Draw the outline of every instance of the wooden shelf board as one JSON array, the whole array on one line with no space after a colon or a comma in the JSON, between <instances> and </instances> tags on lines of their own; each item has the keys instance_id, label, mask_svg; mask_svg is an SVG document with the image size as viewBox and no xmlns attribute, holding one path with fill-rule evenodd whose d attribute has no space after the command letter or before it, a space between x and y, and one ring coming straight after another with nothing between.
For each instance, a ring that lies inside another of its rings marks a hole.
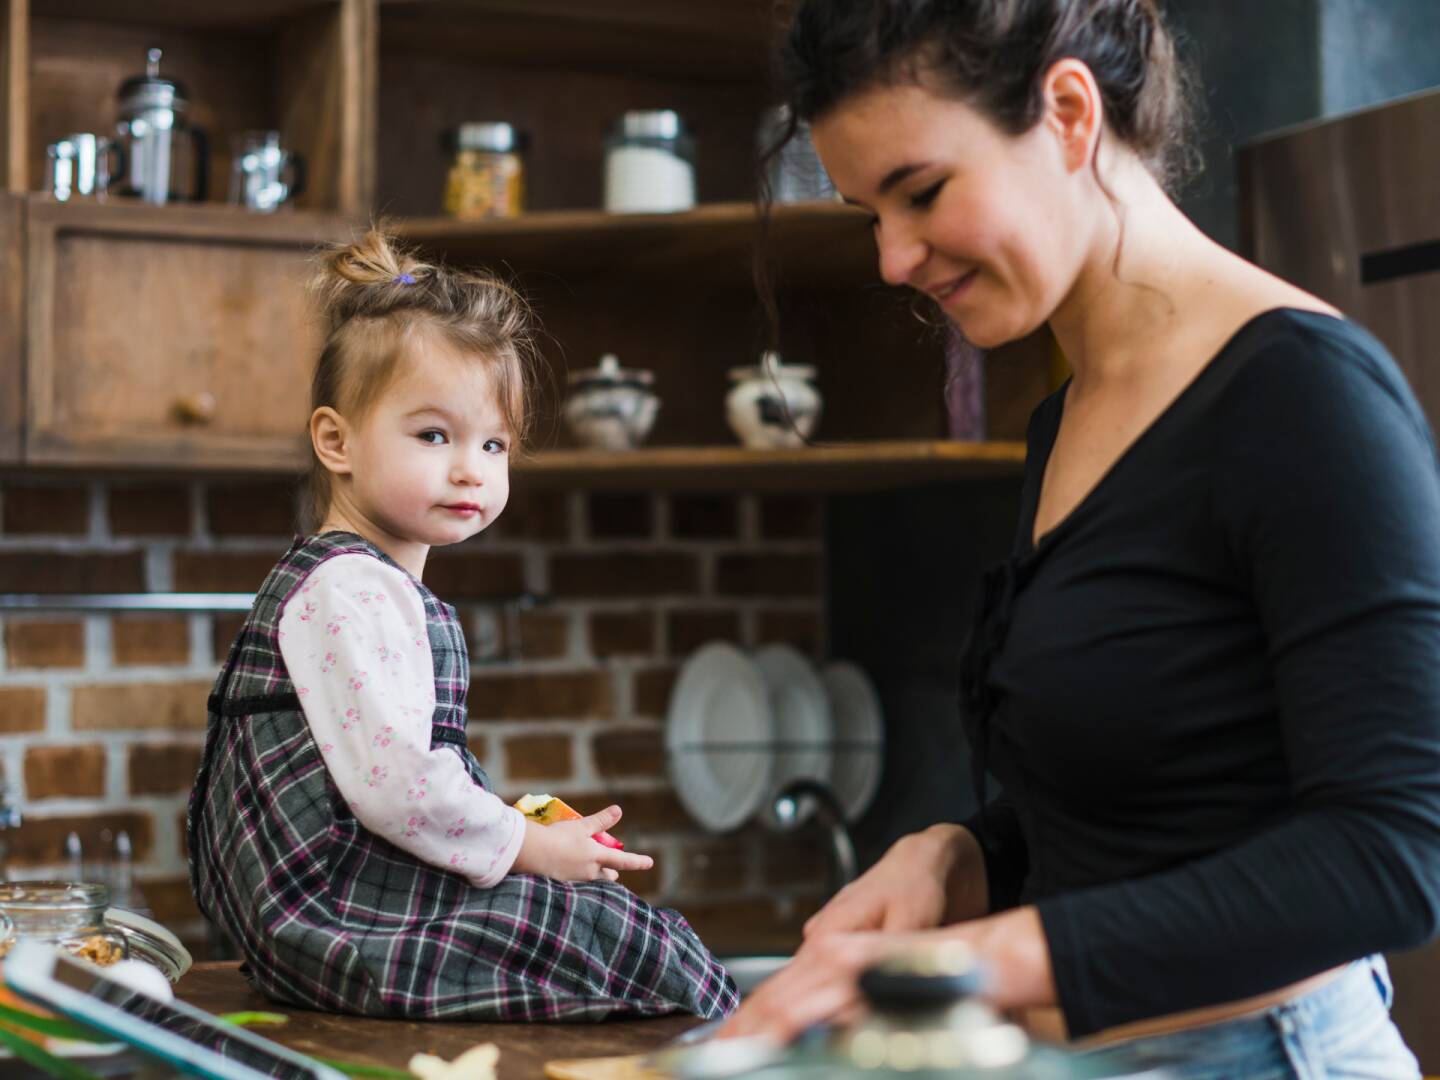
<instances>
[{"instance_id":1,"label":"wooden shelf board","mask_svg":"<svg viewBox=\"0 0 1440 1080\"><path fill-rule=\"evenodd\" d=\"M31 12L35 17L57 18L129 24L161 28L179 28L199 30L214 30L273 26L295 16L304 14L320 5L320 0L209 0L198 4L191 0L31 0ZM143 68L143 56L137 58L137 66Z\"/></svg>"},{"instance_id":2,"label":"wooden shelf board","mask_svg":"<svg viewBox=\"0 0 1440 1080\"><path fill-rule=\"evenodd\" d=\"M911 487L989 476L1016 475L1024 462L1025 446L1019 442L878 441L814 446L791 450L752 450L741 447L654 447L625 452L582 450L546 450L512 465L516 484L531 487L578 487L590 490L685 490L845 491Z\"/></svg>"},{"instance_id":3,"label":"wooden shelf board","mask_svg":"<svg viewBox=\"0 0 1440 1080\"><path fill-rule=\"evenodd\" d=\"M731 280L741 283L749 281L760 227L755 204L742 202L706 205L674 214L613 214L596 210L549 211L490 221L463 221L450 218L417 218L396 222L398 232L427 251L455 262L477 262L508 267L517 274L542 273L572 277L623 272L629 275L683 272L702 281ZM783 285L803 284L819 288L879 284L875 248L865 213L835 201L778 205L774 208L766 242Z\"/></svg>"}]
</instances>

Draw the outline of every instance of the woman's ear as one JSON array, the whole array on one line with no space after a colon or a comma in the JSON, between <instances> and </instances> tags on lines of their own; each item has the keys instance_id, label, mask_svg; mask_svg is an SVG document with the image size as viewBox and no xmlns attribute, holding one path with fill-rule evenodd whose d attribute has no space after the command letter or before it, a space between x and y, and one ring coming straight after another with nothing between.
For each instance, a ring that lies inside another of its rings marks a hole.
<instances>
[{"instance_id":1,"label":"woman's ear","mask_svg":"<svg viewBox=\"0 0 1440 1080\"><path fill-rule=\"evenodd\" d=\"M333 474L346 475L352 471L349 461L348 425L343 417L330 406L322 406L312 413L309 427L312 444L316 456L325 468Z\"/></svg>"},{"instance_id":2,"label":"woman's ear","mask_svg":"<svg viewBox=\"0 0 1440 1080\"><path fill-rule=\"evenodd\" d=\"M1089 167L1098 145L1104 118L1103 102L1098 86L1088 65L1074 57L1056 61L1045 74L1041 87L1044 105L1044 121L1058 139L1066 169L1073 173Z\"/></svg>"}]
</instances>

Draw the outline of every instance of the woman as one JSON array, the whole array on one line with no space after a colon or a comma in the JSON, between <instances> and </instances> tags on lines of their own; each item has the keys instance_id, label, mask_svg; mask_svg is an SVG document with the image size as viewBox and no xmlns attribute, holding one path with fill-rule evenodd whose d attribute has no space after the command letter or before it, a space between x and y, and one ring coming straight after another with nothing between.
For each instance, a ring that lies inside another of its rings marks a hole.
<instances>
[{"instance_id":1,"label":"woman","mask_svg":"<svg viewBox=\"0 0 1440 1080\"><path fill-rule=\"evenodd\" d=\"M973 343L992 348L1049 324L1071 364L1074 377L1033 414L1019 532L1011 558L987 576L983 607L963 664L962 698L983 798L986 767L1005 791L976 820L905 837L810 922L798 958L743 1005L724 1033L793 1035L809 1024L854 1013L857 971L899 948L955 937L970 942L989 971L992 1002L1073 1039L1119 1040L1228 1075L1419 1075L1388 1016L1388 982L1379 952L1416 946L1435 935L1440 899L1440 491L1430 431L1398 369L1379 343L1320 300L1256 268L1204 237L1166 196L1184 96L1171 43L1152 0L803 0L782 57L790 99L841 194L872 214L883 279L927 294Z\"/></svg>"}]
</instances>

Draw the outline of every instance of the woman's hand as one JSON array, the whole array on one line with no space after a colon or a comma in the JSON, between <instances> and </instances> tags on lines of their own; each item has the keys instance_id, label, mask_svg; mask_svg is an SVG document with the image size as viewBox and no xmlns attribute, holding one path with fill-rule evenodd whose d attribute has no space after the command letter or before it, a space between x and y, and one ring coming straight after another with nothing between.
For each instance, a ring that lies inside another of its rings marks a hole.
<instances>
[{"instance_id":1,"label":"woman's hand","mask_svg":"<svg viewBox=\"0 0 1440 1080\"><path fill-rule=\"evenodd\" d=\"M593 834L606 832L620 821L622 812L619 806L612 806L583 818L543 825L527 820L521 849L511 870L516 873L529 873L566 881L617 880L621 871L646 870L654 865L651 857L608 847L595 840Z\"/></svg>"},{"instance_id":2,"label":"woman's hand","mask_svg":"<svg viewBox=\"0 0 1440 1080\"><path fill-rule=\"evenodd\" d=\"M850 1022L864 1011L858 984L859 974L866 968L896 953L929 947L954 939L969 943L986 973L985 999L1001 1009L1055 1004L1056 997L1047 942L1035 907L1025 907L980 920L930 931L838 933L809 936L790 964L759 987L720 1030L716 1037L767 1035L786 1044L817 1022Z\"/></svg>"},{"instance_id":3,"label":"woman's hand","mask_svg":"<svg viewBox=\"0 0 1440 1080\"><path fill-rule=\"evenodd\" d=\"M968 830L958 825L940 825L900 838L869 871L845 887L803 926L807 941L813 935L871 930L917 931L980 917L988 912L988 891L983 859L977 840Z\"/></svg>"}]
</instances>

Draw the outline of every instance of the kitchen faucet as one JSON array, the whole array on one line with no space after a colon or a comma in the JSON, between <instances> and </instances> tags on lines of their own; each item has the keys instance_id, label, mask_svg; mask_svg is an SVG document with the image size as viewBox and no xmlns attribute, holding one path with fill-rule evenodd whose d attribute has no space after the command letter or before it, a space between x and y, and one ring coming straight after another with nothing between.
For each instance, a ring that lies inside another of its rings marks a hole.
<instances>
[{"instance_id":1,"label":"kitchen faucet","mask_svg":"<svg viewBox=\"0 0 1440 1080\"><path fill-rule=\"evenodd\" d=\"M791 781L782 786L776 794L772 804L773 816L780 828L789 831L798 827L803 797L809 797L814 800L816 823L829 833L829 895L833 895L855 878L857 869L854 845L845 822L844 812L835 794L828 785L815 779L802 777Z\"/></svg>"}]
</instances>

